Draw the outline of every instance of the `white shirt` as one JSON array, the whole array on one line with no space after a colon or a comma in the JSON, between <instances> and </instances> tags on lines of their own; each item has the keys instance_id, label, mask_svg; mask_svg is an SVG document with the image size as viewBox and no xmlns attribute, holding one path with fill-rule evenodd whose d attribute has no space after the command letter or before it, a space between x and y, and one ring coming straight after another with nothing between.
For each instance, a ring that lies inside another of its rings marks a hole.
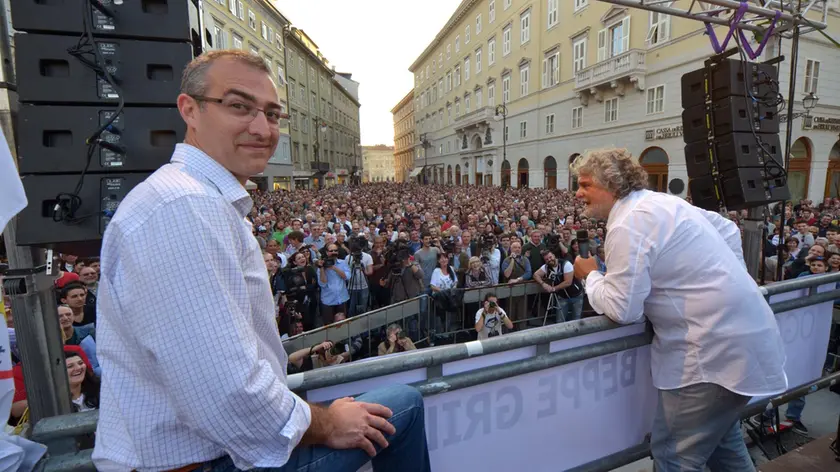
<instances>
[{"instance_id":1,"label":"white shirt","mask_svg":"<svg viewBox=\"0 0 840 472\"><path fill-rule=\"evenodd\" d=\"M444 275L442 271L439 267L434 270L431 278L430 285L434 286L442 290L446 290L448 289L455 288L457 284L457 279L454 274L453 267L449 266L449 275Z\"/></svg>"},{"instance_id":2,"label":"white shirt","mask_svg":"<svg viewBox=\"0 0 840 472\"><path fill-rule=\"evenodd\" d=\"M282 467L310 425L310 407L286 386L287 357L276 326L273 300L261 251L245 217L254 204L242 185L217 162L193 146L178 144L171 160L129 193L108 225L101 251L102 272L98 296L97 354L102 367L101 404L93 460L98 470L165 471L229 455L238 469Z\"/></svg>"},{"instance_id":3,"label":"white shirt","mask_svg":"<svg viewBox=\"0 0 840 472\"><path fill-rule=\"evenodd\" d=\"M647 316L655 331L652 347L651 364L654 387L661 389L673 389L700 383L714 383L744 396L766 396L786 391L787 380L784 370L785 350L773 312L745 268L739 230L734 223L715 213L700 209L675 196L644 190L635 192L616 202L609 215L605 250L608 273L591 272L586 280L586 290L591 307L619 323L633 323Z\"/></svg>"},{"instance_id":4,"label":"white shirt","mask_svg":"<svg viewBox=\"0 0 840 472\"><path fill-rule=\"evenodd\" d=\"M497 305L495 313L489 314L486 315L483 329L477 333L479 341L480 340L488 339L491 333L494 333L501 336L502 332L503 318L507 316L505 311ZM484 312L484 308L480 308L476 314L475 322L477 324Z\"/></svg>"}]
</instances>

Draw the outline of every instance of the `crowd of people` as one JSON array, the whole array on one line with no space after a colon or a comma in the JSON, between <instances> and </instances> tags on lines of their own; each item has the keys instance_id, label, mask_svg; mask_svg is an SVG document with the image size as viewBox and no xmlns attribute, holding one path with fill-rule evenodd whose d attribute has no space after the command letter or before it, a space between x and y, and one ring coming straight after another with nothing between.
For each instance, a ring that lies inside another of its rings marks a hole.
<instances>
[{"instance_id":1,"label":"crowd of people","mask_svg":"<svg viewBox=\"0 0 840 472\"><path fill-rule=\"evenodd\" d=\"M543 315L525 298L500 301L490 289L478 303L460 304L459 290L533 281L546 294L557 294L560 304L550 321L562 322L581 318L586 296L571 264L580 253L577 230L587 229L589 252L605 273L605 223L582 217L582 205L569 190L429 185L378 183L352 187L340 186L319 190L252 192L254 206L248 217L261 248L275 298L280 335L292 336L427 293L433 305L421 307L430 312L432 332L416 326L406 330L398 322L358 337L321 343L290 355L290 373L362 358L411 350L438 342L465 338L433 336L435 332L469 332L472 338L484 339L527 326L522 321ZM57 261L56 297L74 405L80 411L97 407L99 366L95 352L96 296L100 260L61 253ZM840 271L840 199L833 198L816 205L808 200L786 205L783 235L780 239L781 207L776 207L768 218L765 245L765 282L776 280L780 245L783 279ZM16 391L9 425L14 426L26 420L27 398L14 335L14 318L7 300L6 315L12 342ZM729 212L728 217L743 229L745 212ZM798 417L788 419L800 425Z\"/></svg>"}]
</instances>

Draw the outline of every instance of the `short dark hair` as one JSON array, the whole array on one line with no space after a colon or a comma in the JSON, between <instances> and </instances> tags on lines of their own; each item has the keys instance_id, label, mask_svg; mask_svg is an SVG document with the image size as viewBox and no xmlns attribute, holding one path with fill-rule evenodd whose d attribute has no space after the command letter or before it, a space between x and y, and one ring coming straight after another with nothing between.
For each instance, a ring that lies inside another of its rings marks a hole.
<instances>
[{"instance_id":1,"label":"short dark hair","mask_svg":"<svg viewBox=\"0 0 840 472\"><path fill-rule=\"evenodd\" d=\"M485 301L485 302L490 300L490 298L496 298L498 299L497 295L493 292L488 292L490 293L485 294L483 301Z\"/></svg>"},{"instance_id":2,"label":"short dark hair","mask_svg":"<svg viewBox=\"0 0 840 472\"><path fill-rule=\"evenodd\" d=\"M65 299L73 289L74 290L79 289L86 290L85 286L82 282L78 281L72 281L63 286L59 293L59 299Z\"/></svg>"}]
</instances>

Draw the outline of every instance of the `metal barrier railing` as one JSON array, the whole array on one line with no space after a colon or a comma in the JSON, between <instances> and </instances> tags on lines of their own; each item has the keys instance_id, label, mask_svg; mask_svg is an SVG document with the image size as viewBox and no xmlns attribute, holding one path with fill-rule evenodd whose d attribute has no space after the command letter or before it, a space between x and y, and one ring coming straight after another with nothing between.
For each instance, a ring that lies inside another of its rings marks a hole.
<instances>
[{"instance_id":1,"label":"metal barrier railing","mask_svg":"<svg viewBox=\"0 0 840 472\"><path fill-rule=\"evenodd\" d=\"M544 348L551 342L615 329L621 327L605 317L599 316L575 321L547 326L542 329L524 330L485 340L425 349L357 364L353 363L320 369L287 377L289 387L303 395L312 390L396 373L419 368L428 368L427 380L413 384L426 396L481 384L638 347L650 343L651 331L555 352ZM808 288L812 289L809 296L771 304L774 313L780 313L807 306L815 305L840 298L840 289L816 294L816 287L840 281L840 274L835 273L775 283L761 288L766 298L772 295ZM33 427L32 439L50 446L52 441L95 432L98 411L92 411L44 419ZM536 346L536 356L445 376L439 368L445 363L477 356L484 356L529 346ZM840 372L791 390L771 399L748 405L743 413L747 416L763 411L769 405L779 405L840 381ZM604 471L630 463L649 455L648 444L641 444L581 466L574 470ZM45 469L60 471L78 471L95 470L90 459L90 450L73 454L52 456L45 459ZM494 287L501 299L505 292ZM324 327L327 334L332 327ZM477 300L479 290L475 290Z\"/></svg>"}]
</instances>

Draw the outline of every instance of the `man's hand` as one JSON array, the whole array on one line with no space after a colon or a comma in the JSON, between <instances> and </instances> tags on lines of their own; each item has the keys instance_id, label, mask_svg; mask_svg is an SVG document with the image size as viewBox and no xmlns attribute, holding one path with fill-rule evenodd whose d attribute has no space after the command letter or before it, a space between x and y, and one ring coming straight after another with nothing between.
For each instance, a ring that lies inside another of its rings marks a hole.
<instances>
[{"instance_id":1,"label":"man's hand","mask_svg":"<svg viewBox=\"0 0 840 472\"><path fill-rule=\"evenodd\" d=\"M393 435L396 431L395 427L386 420L392 416L392 411L383 405L361 402L357 402L352 398L341 398L333 402L328 409L331 422L330 433L327 437L326 446L335 449L363 449L370 457L374 457L376 453L374 442L382 448L388 447L388 442L383 435Z\"/></svg>"},{"instance_id":2,"label":"man's hand","mask_svg":"<svg viewBox=\"0 0 840 472\"><path fill-rule=\"evenodd\" d=\"M579 255L574 262L574 269L575 277L581 280L585 279L592 271L597 271L597 263L594 257L585 258L581 258Z\"/></svg>"}]
</instances>

